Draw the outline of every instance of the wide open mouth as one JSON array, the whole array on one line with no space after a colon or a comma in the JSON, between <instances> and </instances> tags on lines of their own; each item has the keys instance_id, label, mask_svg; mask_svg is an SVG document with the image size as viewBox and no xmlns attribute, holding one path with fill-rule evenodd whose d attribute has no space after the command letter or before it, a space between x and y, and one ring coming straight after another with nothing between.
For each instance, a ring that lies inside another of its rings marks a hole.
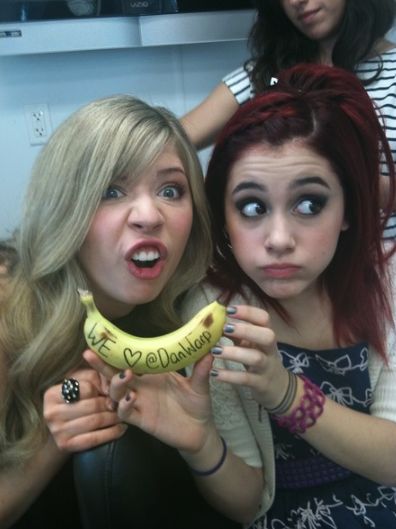
<instances>
[{"instance_id":1,"label":"wide open mouth","mask_svg":"<svg viewBox=\"0 0 396 529\"><path fill-rule=\"evenodd\" d=\"M154 249L148 250L140 250L134 253L131 259L135 265L139 268L150 268L154 267L156 263L160 260L160 254L158 250Z\"/></svg>"}]
</instances>

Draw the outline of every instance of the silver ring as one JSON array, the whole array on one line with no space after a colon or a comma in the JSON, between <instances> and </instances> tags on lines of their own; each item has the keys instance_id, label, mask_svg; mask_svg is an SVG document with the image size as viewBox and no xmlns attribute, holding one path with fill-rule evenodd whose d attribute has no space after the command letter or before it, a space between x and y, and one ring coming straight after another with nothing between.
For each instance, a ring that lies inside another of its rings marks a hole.
<instances>
[{"instance_id":1,"label":"silver ring","mask_svg":"<svg viewBox=\"0 0 396 529\"><path fill-rule=\"evenodd\" d=\"M65 378L62 384L61 391L61 395L65 402L69 404L79 401L80 397L80 386L78 380L71 378Z\"/></svg>"}]
</instances>

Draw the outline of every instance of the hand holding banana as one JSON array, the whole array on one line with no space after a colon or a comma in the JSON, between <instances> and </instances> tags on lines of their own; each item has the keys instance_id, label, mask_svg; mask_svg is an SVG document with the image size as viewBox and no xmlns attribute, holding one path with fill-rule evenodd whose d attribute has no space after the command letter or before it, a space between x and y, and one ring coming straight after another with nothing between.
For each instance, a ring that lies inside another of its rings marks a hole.
<instances>
[{"instance_id":1,"label":"hand holding banana","mask_svg":"<svg viewBox=\"0 0 396 529\"><path fill-rule=\"evenodd\" d=\"M84 335L89 348L96 352L105 362L116 368L121 369L131 368L136 374L161 373L179 370L197 361L211 350L221 337L226 317L226 310L224 306L215 301L203 308L188 322L180 328L168 334L151 338L142 338L127 333L118 328L103 316L98 310L94 303L92 293L85 290L79 290L80 298L86 309L87 315L84 325Z\"/></svg>"}]
</instances>

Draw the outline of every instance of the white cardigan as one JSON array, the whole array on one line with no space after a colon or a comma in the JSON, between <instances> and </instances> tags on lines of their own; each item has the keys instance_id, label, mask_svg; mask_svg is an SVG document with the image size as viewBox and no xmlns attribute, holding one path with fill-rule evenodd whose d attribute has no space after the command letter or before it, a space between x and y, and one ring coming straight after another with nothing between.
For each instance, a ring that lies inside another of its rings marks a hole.
<instances>
[{"instance_id":1,"label":"white cardigan","mask_svg":"<svg viewBox=\"0 0 396 529\"><path fill-rule=\"evenodd\" d=\"M218 430L234 453L253 467L262 467L265 484L260 509L257 514L256 519L265 514L272 504L275 493L275 466L273 438L268 413L263 410L259 415L259 408L252 396L249 388L238 388L228 384L217 383L211 379L210 384L214 417ZM370 409L370 414L387 419L396 421L396 335L393 328L387 338L389 362L387 366L375 351L369 350L369 372L373 393L373 402ZM218 292L208 287L200 286L191 291L184 302L182 310L183 320L187 321L201 308L218 297ZM242 365L215 358L214 365L220 367L226 365L228 369L243 369ZM246 303L240 299L234 298L231 304ZM223 338L222 343L230 343L230 340ZM191 373L191 367L187 370Z\"/></svg>"}]
</instances>

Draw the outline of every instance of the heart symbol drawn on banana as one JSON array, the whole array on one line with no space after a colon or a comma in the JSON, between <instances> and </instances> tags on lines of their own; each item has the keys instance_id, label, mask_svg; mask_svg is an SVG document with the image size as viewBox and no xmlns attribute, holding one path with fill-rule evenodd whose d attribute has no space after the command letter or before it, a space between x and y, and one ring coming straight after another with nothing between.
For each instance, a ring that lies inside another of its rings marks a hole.
<instances>
[{"instance_id":1,"label":"heart symbol drawn on banana","mask_svg":"<svg viewBox=\"0 0 396 529\"><path fill-rule=\"evenodd\" d=\"M96 352L105 362L114 367L120 369L131 368L136 374L159 373L179 370L197 361L211 350L219 340L222 335L226 317L226 308L216 300L203 308L184 325L175 331L157 337L143 338L126 333L107 320L97 309L90 291L79 289L80 298L86 309L87 315L84 325L84 335L89 348Z\"/></svg>"}]
</instances>

